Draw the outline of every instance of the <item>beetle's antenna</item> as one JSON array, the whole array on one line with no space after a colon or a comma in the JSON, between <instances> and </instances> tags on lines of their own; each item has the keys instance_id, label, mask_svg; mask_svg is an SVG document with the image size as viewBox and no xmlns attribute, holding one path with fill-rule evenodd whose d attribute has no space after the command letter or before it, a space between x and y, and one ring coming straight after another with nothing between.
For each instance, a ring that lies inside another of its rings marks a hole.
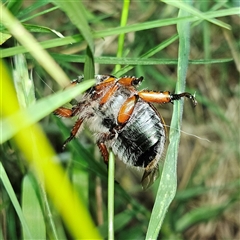
<instances>
[{"instance_id":1,"label":"beetle's antenna","mask_svg":"<svg viewBox=\"0 0 240 240\"><path fill-rule=\"evenodd\" d=\"M169 127L167 128L171 128L175 130L179 130L180 132L189 136L191 136L197 138L197 139L209 142L211 142L209 139L198 136L194 134L189 133L184 131L183 130L171 127L170 126L165 124L164 126Z\"/></svg>"}]
</instances>

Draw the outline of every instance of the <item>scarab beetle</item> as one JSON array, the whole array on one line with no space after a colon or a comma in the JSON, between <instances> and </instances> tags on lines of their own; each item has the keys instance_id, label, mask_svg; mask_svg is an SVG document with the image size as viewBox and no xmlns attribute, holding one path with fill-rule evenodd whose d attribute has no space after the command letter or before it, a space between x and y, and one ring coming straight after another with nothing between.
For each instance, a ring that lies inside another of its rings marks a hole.
<instances>
[{"instance_id":1,"label":"scarab beetle","mask_svg":"<svg viewBox=\"0 0 240 240\"><path fill-rule=\"evenodd\" d=\"M108 151L110 148L117 157L126 164L137 167L144 168L144 173L142 179L142 185L144 189L148 188L158 177L158 163L163 153L164 147L166 140L166 127L163 119L151 103L171 103L184 97L190 98L195 106L197 103L194 96L186 92L178 94L172 94L168 91L161 92L145 90L138 91L137 86L142 82L143 77L126 76L119 78L109 75L96 75L96 84L85 93L80 101L70 109L63 107L59 108L53 112L58 116L69 118L76 116L77 120L68 139L63 143L63 148L76 136L81 132L83 124L87 124L89 128L95 135L97 144L105 162L107 165L109 156ZM79 77L71 83L76 84L82 81L84 77Z\"/></svg>"}]
</instances>

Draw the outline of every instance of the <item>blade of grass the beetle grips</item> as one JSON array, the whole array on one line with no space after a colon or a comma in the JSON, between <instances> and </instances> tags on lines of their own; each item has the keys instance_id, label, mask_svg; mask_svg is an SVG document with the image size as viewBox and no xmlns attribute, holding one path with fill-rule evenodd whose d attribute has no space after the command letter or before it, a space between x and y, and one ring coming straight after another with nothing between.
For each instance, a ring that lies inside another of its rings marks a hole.
<instances>
[{"instance_id":1,"label":"blade of grass the beetle grips","mask_svg":"<svg viewBox=\"0 0 240 240\"><path fill-rule=\"evenodd\" d=\"M29 127L25 128L17 133L14 137L14 140L27 161L34 166L34 171L45 184L46 190L54 205L57 209L70 232L75 239L99 239L101 238L94 224L88 211L80 199L77 195L65 174L53 150L46 137L37 124L34 124ZM2 106L3 115L7 115L10 114L18 109L17 101L10 77L6 72L6 69L1 66L4 77L5 75L4 81L1 81L1 86L4 91L1 91L2 95L1 101L7 104ZM25 116L21 121L25 121L29 116ZM12 103L8 105L8 99L10 98ZM60 188L55 186L61 186ZM9 109L11 107L14 109Z\"/></svg>"},{"instance_id":2,"label":"blade of grass the beetle grips","mask_svg":"<svg viewBox=\"0 0 240 240\"><path fill-rule=\"evenodd\" d=\"M108 178L108 239L113 240L114 240L114 186L115 182L114 178L115 166L114 156L112 152L113 151L110 151L109 155L109 159Z\"/></svg>"},{"instance_id":3,"label":"blade of grass the beetle grips","mask_svg":"<svg viewBox=\"0 0 240 240\"><path fill-rule=\"evenodd\" d=\"M72 22L79 30L88 44L89 47L91 52L93 53L94 51L94 46L93 37L89 26L87 20L85 12L85 9L81 1L69 1L53 0L52 2L56 4L67 14L69 18Z\"/></svg>"},{"instance_id":4,"label":"blade of grass the beetle grips","mask_svg":"<svg viewBox=\"0 0 240 240\"><path fill-rule=\"evenodd\" d=\"M25 233L28 238L33 239L29 228L26 220L23 214L22 210L15 193L9 180L9 179L1 162L0 163L0 178L6 190L14 208L15 209Z\"/></svg>"},{"instance_id":5,"label":"blade of grass the beetle grips","mask_svg":"<svg viewBox=\"0 0 240 240\"><path fill-rule=\"evenodd\" d=\"M23 128L28 126L40 120L44 117L50 114L59 107L70 101L72 99L92 86L95 82L95 80L89 80L83 82L72 88L67 89L62 92L59 92L50 96L37 101L34 105L32 105L25 109L17 111L13 114L8 117L1 119L0 122L2 126L2 135L0 140L0 144L6 141ZM14 124L17 122L19 124ZM25 119L24 121L21 119Z\"/></svg>"},{"instance_id":6,"label":"blade of grass the beetle grips","mask_svg":"<svg viewBox=\"0 0 240 240\"><path fill-rule=\"evenodd\" d=\"M114 218L114 230L117 231L121 230L122 229L134 218L137 213L132 210L126 209L128 210L122 211L122 212L115 215ZM105 222L97 228L99 229L99 230L101 234L104 239L108 237L108 226L107 222Z\"/></svg>"},{"instance_id":7,"label":"blade of grass the beetle grips","mask_svg":"<svg viewBox=\"0 0 240 240\"><path fill-rule=\"evenodd\" d=\"M163 170L160 183L157 194L150 221L146 237L146 239L157 239L160 230L165 216L168 209L176 193L177 183L177 159L179 143L180 135L180 131L176 129L180 129L180 125L182 114L182 105L181 101L179 101L174 103L174 107L172 119L170 129L170 143L168 148ZM185 84L185 80L188 62L189 51L190 45L189 46L190 27L189 22L180 22L177 26L179 37L179 53L178 60L179 58L178 71L178 80L176 88L176 92L184 89ZM179 12L179 17L189 15L181 10ZM184 1L190 3L192 1Z\"/></svg>"},{"instance_id":8,"label":"blade of grass the beetle grips","mask_svg":"<svg viewBox=\"0 0 240 240\"><path fill-rule=\"evenodd\" d=\"M23 213L24 215L32 235L31 238L29 238L27 233L26 233L23 228L23 239L44 239L46 238L46 227L44 218L42 212L39 200L37 196L31 179L29 175L26 175L23 180L22 193L22 205Z\"/></svg>"},{"instance_id":9,"label":"blade of grass the beetle grips","mask_svg":"<svg viewBox=\"0 0 240 240\"><path fill-rule=\"evenodd\" d=\"M48 73L62 86L66 86L69 82L69 80L65 73L63 71L59 66L41 46L36 40L22 25L11 13L2 3L0 3L1 13L1 20L3 24L22 45L28 50L31 54Z\"/></svg>"},{"instance_id":10,"label":"blade of grass the beetle grips","mask_svg":"<svg viewBox=\"0 0 240 240\"><path fill-rule=\"evenodd\" d=\"M92 53L89 47L89 45L86 50L85 62L84 67L84 78L85 80L90 79L94 79L95 74L94 63L94 58Z\"/></svg>"}]
</instances>

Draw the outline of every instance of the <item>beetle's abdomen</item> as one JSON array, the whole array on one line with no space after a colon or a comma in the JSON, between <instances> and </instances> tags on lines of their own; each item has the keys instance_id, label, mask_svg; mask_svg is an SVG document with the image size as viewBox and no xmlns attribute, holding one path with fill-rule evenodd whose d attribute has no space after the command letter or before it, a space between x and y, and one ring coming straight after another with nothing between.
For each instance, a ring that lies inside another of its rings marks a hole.
<instances>
[{"instance_id":1,"label":"beetle's abdomen","mask_svg":"<svg viewBox=\"0 0 240 240\"><path fill-rule=\"evenodd\" d=\"M163 151L166 138L165 128L161 119L151 105L139 99L139 101L137 102L132 115L128 122L124 126L118 133L117 138L113 140L111 146L114 153L124 162L128 164L141 167L145 167L151 162L156 159L158 161L161 156Z\"/></svg>"}]
</instances>

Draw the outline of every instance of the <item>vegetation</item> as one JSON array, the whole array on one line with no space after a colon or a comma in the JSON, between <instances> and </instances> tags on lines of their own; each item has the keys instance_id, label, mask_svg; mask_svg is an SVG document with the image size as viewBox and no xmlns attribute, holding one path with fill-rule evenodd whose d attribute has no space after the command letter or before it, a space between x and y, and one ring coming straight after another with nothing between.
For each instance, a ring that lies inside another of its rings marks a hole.
<instances>
[{"instance_id":1,"label":"vegetation","mask_svg":"<svg viewBox=\"0 0 240 240\"><path fill-rule=\"evenodd\" d=\"M239 220L240 211L239 200L240 177L239 154L240 133L239 128L239 73L240 69L239 50L239 8L234 1L160 1L65 1L20 1L1 1L1 88L1 124L0 201L1 217L0 239L73 239L100 238L133 239L174 239L240 239ZM142 173L126 166L115 158L115 190L108 191L108 174L90 131L86 128L79 138L72 141L62 153L62 143L68 136L74 121L59 119L51 113L60 106L69 102L94 84L93 80L85 81L76 88L63 90L70 80L84 73L86 79L92 79L94 74L103 74L144 76L144 81L141 87L153 90L167 90L179 92L186 90L197 95L198 106L193 108L190 101L186 100L171 104L155 105L165 120L169 134L169 143L166 147L166 156L161 162L162 175L149 190L142 191L140 181ZM114 211L109 212L108 203L114 200ZM110 218L114 214L113 222L108 222L108 213ZM114 234L108 227L114 224Z\"/></svg>"}]
</instances>

